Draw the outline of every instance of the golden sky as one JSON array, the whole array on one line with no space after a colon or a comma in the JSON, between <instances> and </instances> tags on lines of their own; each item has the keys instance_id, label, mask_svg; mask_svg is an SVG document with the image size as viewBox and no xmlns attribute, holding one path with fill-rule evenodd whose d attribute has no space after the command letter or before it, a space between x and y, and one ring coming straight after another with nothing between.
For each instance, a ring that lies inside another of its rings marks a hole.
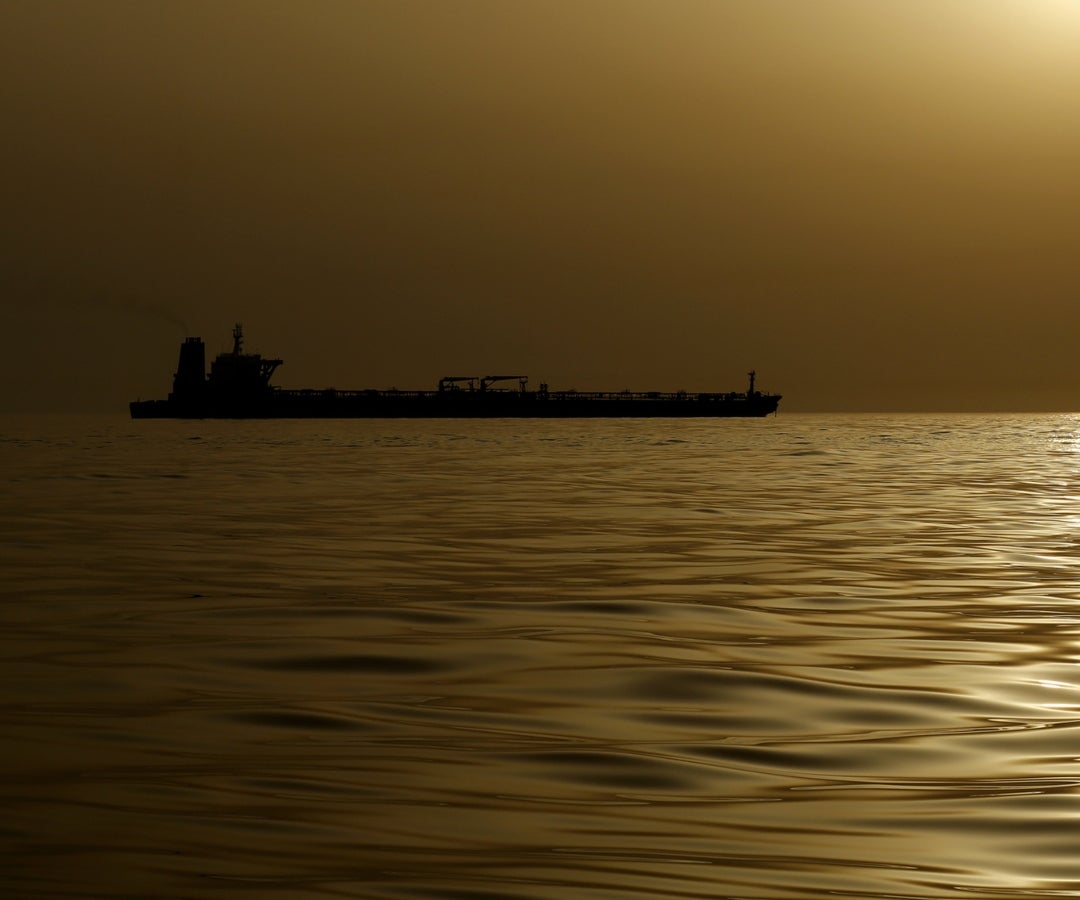
<instances>
[{"instance_id":1,"label":"golden sky","mask_svg":"<svg viewBox=\"0 0 1080 900\"><path fill-rule=\"evenodd\" d=\"M286 358L275 382L289 387L431 387L448 372L522 371L561 389L741 389L748 368L792 410L1080 410L1080 64L1080 0L320 0L0 0L0 111L3 115L0 317L9 349L0 365L0 409L124 409L128 399L165 396L184 331L206 337L211 353L227 348L233 321L244 321L250 349Z\"/></svg>"}]
</instances>

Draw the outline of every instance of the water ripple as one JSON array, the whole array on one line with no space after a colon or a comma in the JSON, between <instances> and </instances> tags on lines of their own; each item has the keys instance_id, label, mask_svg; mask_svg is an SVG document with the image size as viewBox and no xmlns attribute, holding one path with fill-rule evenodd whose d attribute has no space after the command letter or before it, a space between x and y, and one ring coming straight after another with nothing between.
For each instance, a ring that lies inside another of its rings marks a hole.
<instances>
[{"instance_id":1,"label":"water ripple","mask_svg":"<svg viewBox=\"0 0 1080 900\"><path fill-rule=\"evenodd\" d=\"M760 422L216 422L10 422L0 444L4 719L5 879L12 896L202 898L252 896L550 900L660 897L790 900L821 896L919 900L1076 896L1080 875L1070 827L1080 809L1080 514L1080 418L1069 416L784 416Z\"/></svg>"}]
</instances>

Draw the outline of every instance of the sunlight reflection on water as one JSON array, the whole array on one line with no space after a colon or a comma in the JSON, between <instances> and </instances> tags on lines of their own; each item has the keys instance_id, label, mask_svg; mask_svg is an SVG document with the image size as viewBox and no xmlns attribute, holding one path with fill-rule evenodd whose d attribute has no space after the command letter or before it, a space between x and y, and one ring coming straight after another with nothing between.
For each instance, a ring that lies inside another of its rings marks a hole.
<instances>
[{"instance_id":1,"label":"sunlight reflection on water","mask_svg":"<svg viewBox=\"0 0 1080 900\"><path fill-rule=\"evenodd\" d=\"M259 895L384 898L849 897L1072 896L1080 887L1075 836L1080 735L1077 416L838 416L784 415L764 421L132 423L118 419L7 419L0 445L3 497L6 879L14 894L75 897Z\"/></svg>"}]
</instances>

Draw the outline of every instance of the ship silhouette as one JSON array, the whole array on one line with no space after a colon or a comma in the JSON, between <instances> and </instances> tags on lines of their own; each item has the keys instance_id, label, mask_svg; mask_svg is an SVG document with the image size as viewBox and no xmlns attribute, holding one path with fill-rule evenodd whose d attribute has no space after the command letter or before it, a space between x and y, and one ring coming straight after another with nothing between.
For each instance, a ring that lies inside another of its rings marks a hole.
<instances>
[{"instance_id":1,"label":"ship silhouette","mask_svg":"<svg viewBox=\"0 0 1080 900\"><path fill-rule=\"evenodd\" d=\"M242 326L234 326L232 351L219 354L212 362L207 376L205 344L200 337L188 337L181 345L172 390L165 400L138 400L130 403L131 418L471 418L760 417L775 413L782 395L759 392L755 385L756 373L751 371L745 392L710 393L642 391L598 392L570 390L556 391L541 383L537 390L529 390L527 375L445 376L434 390L365 389L357 390L315 389L285 389L270 384L271 377L284 360L244 352Z\"/></svg>"}]
</instances>

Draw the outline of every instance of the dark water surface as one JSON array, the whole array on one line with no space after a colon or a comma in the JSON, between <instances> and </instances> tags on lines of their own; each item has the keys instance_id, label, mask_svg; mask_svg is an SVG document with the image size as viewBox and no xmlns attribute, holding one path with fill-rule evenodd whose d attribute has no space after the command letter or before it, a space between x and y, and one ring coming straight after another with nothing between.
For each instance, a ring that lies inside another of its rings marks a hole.
<instances>
[{"instance_id":1,"label":"dark water surface","mask_svg":"<svg viewBox=\"0 0 1080 900\"><path fill-rule=\"evenodd\" d=\"M131 422L116 416L0 419L0 556L4 890L7 897L521 898L985 898L1080 896L1080 416L781 416L761 421Z\"/></svg>"}]
</instances>

